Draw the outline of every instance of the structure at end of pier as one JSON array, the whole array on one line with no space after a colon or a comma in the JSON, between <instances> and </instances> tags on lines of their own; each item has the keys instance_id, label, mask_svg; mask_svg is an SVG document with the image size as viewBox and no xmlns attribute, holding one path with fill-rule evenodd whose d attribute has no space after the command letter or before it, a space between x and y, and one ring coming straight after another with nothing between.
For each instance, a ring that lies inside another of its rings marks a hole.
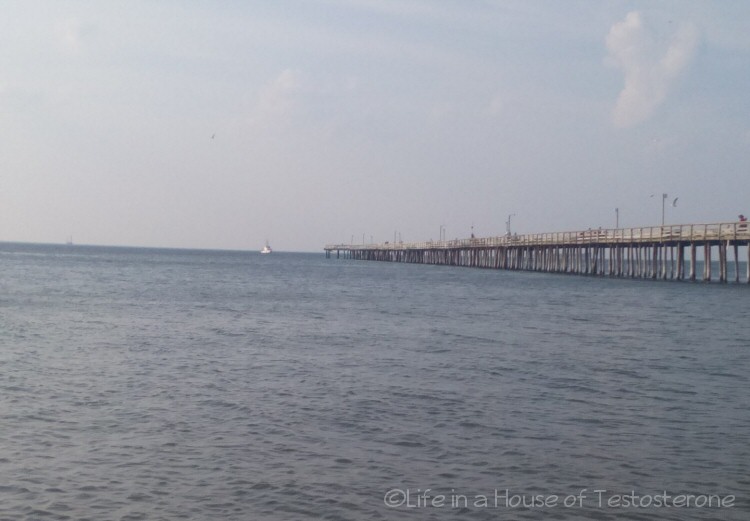
<instances>
[{"instance_id":1,"label":"structure at end of pier","mask_svg":"<svg viewBox=\"0 0 750 521\"><path fill-rule=\"evenodd\" d=\"M750 230L746 221L725 223L671 225L635 228L600 229L571 232L561 232L408 243L400 242L376 244L329 244L324 247L327 259L335 254L336 258L460 266L493 269L516 270L634 278L711 281L713 264L717 265L719 282L750 282ZM701 276L697 274L700 254L703 259ZM742 278L740 267L742 261L746 265ZM741 248L746 252L741 260Z\"/></svg>"}]
</instances>

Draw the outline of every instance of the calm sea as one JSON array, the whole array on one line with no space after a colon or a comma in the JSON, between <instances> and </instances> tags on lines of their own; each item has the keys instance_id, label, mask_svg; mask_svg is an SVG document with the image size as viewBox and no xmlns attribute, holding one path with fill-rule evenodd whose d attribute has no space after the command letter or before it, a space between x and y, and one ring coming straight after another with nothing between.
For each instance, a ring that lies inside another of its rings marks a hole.
<instances>
[{"instance_id":1,"label":"calm sea","mask_svg":"<svg viewBox=\"0 0 750 521\"><path fill-rule=\"evenodd\" d=\"M265 520L634 519L750 519L750 338L748 285L656 282L326 259L323 254L251 253L0 244L0 520Z\"/></svg>"}]
</instances>

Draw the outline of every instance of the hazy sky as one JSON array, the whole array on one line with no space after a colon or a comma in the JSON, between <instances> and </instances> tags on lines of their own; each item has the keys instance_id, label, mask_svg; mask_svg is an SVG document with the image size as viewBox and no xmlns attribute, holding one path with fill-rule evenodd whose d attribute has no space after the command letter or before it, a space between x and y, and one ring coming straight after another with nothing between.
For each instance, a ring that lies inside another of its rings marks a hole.
<instances>
[{"instance_id":1,"label":"hazy sky","mask_svg":"<svg viewBox=\"0 0 750 521\"><path fill-rule=\"evenodd\" d=\"M746 1L322 0L133 1L121 2L4 0L0 14L0 241L63 242L71 235L76 243L258 250L267 238L277 251L319 251L326 242L391 241L396 230L404 241L437 239L444 224L448 238L480 236L502 235L509 213L514 233L561 231L614 226L618 206L621 226L660 224L662 192L680 201L667 209L667 222L722 222L750 212L750 3Z\"/></svg>"}]
</instances>

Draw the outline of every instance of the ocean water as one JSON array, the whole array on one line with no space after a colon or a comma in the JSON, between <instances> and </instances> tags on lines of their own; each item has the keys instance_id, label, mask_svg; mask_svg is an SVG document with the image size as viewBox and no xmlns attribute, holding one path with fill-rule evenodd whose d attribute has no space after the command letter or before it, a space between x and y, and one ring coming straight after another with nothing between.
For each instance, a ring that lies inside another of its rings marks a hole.
<instances>
[{"instance_id":1,"label":"ocean water","mask_svg":"<svg viewBox=\"0 0 750 521\"><path fill-rule=\"evenodd\" d=\"M750 519L750 329L748 325L748 285L659 282L327 259L321 254L273 254L0 244L0 520L269 520L618 519Z\"/></svg>"}]
</instances>

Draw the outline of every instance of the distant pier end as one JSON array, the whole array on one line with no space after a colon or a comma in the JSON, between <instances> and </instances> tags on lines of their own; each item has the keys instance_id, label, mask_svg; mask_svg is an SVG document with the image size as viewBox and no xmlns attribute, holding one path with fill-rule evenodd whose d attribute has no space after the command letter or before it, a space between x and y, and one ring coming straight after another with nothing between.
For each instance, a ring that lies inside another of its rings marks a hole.
<instances>
[{"instance_id":1,"label":"distant pier end","mask_svg":"<svg viewBox=\"0 0 750 521\"><path fill-rule=\"evenodd\" d=\"M634 228L600 229L572 232L560 232L410 243L356 244L329 244L324 247L327 259L332 257L365 260L445 265L482 268L652 279L712 281L712 263L717 262L719 282L728 282L730 264L733 281L750 283L750 231L747 221L726 223L671 225ZM744 278L740 273L741 246L745 251ZM699 252L704 260L700 277L696 274Z\"/></svg>"}]
</instances>

